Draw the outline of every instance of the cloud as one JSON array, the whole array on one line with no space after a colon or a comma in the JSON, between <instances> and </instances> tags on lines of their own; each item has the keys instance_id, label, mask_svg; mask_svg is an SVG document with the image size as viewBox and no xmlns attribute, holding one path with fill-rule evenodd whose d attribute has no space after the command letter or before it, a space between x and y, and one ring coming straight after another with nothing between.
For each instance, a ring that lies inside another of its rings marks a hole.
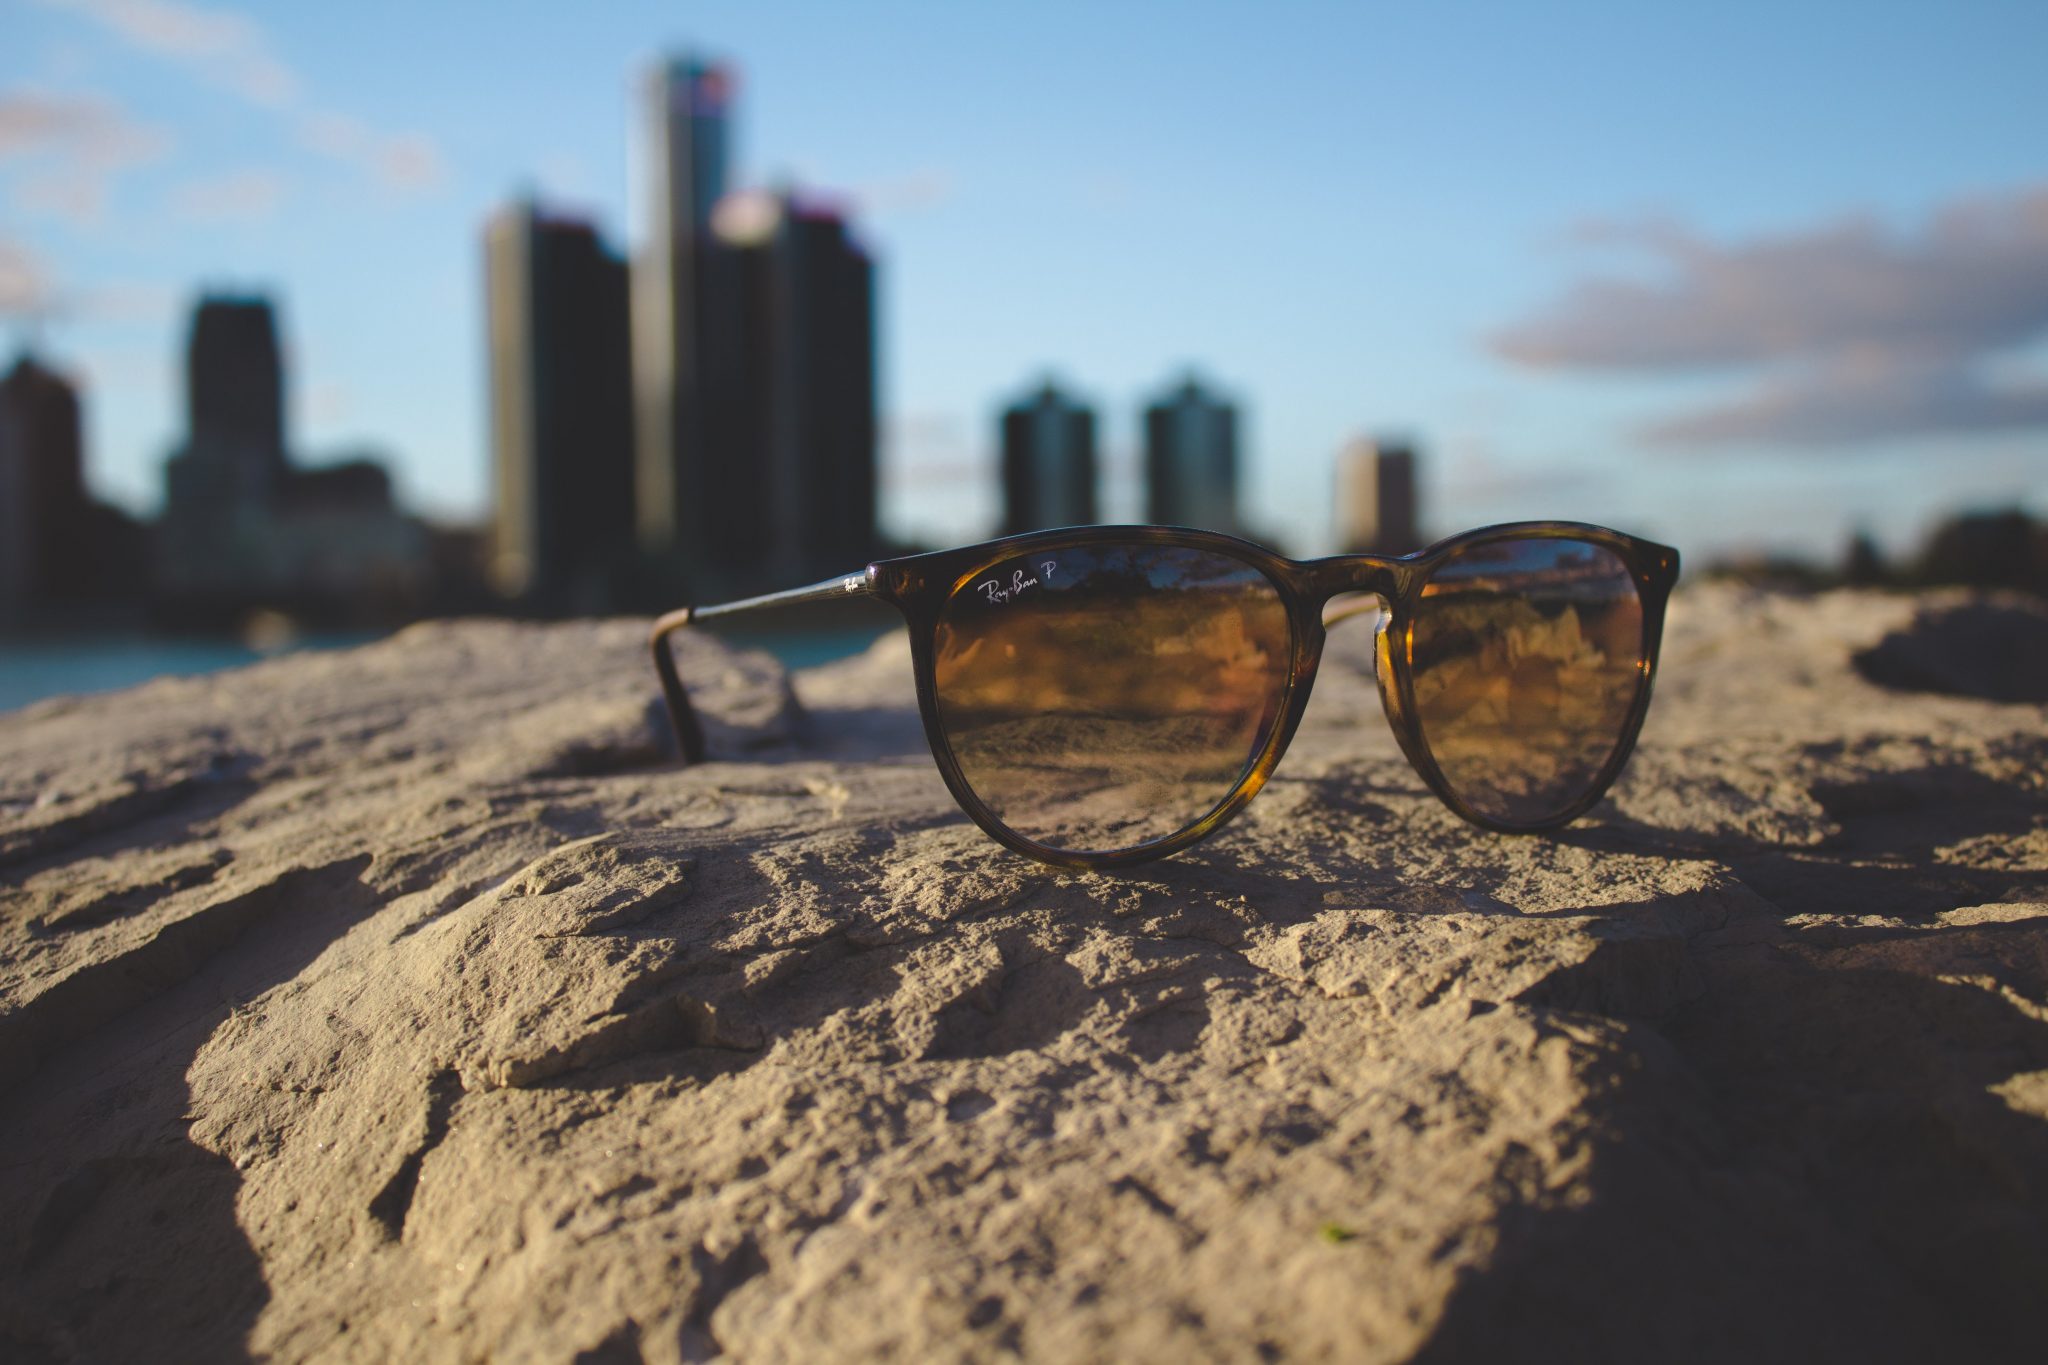
<instances>
[{"instance_id":1,"label":"cloud","mask_svg":"<svg viewBox=\"0 0 2048 1365\"><path fill-rule=\"evenodd\" d=\"M56 94L30 89L0 94L0 166L21 162L26 171L11 182L9 202L25 211L53 215L86 226L101 220L112 180L126 168L155 159L170 146L170 138L160 130L132 120L110 101L92 96Z\"/></svg>"},{"instance_id":2,"label":"cloud","mask_svg":"<svg viewBox=\"0 0 2048 1365\"><path fill-rule=\"evenodd\" d=\"M31 90L0 93L0 161L52 152L108 165L143 159L161 150L165 141L162 132L131 122L113 103L92 97L57 95Z\"/></svg>"},{"instance_id":3,"label":"cloud","mask_svg":"<svg viewBox=\"0 0 2048 1365\"><path fill-rule=\"evenodd\" d=\"M46 266L32 251L18 243L0 237L0 315L35 315L47 311L52 300L53 286Z\"/></svg>"},{"instance_id":4,"label":"cloud","mask_svg":"<svg viewBox=\"0 0 2048 1365\"><path fill-rule=\"evenodd\" d=\"M188 182L173 192L171 202L172 211L187 221L202 223L220 223L268 218L274 212L283 195L285 184L283 177L272 171L251 168Z\"/></svg>"},{"instance_id":5,"label":"cloud","mask_svg":"<svg viewBox=\"0 0 2048 1365\"><path fill-rule=\"evenodd\" d=\"M446 171L437 146L421 135L382 136L354 117L328 112L316 112L301 118L296 132L302 146L335 160L354 165L390 189L405 190L427 188L439 183Z\"/></svg>"},{"instance_id":6,"label":"cloud","mask_svg":"<svg viewBox=\"0 0 2048 1365\"><path fill-rule=\"evenodd\" d=\"M184 64L210 83L260 105L280 108L295 99L300 86L296 74L276 55L260 27L244 16L163 0L39 0L43 5L87 15L137 49Z\"/></svg>"},{"instance_id":7,"label":"cloud","mask_svg":"<svg viewBox=\"0 0 2048 1365\"><path fill-rule=\"evenodd\" d=\"M62 297L62 311L69 316L87 317L101 321L165 323L180 313L189 302L189 290L181 285L139 282L98 285L89 289L67 291Z\"/></svg>"},{"instance_id":8,"label":"cloud","mask_svg":"<svg viewBox=\"0 0 2048 1365\"><path fill-rule=\"evenodd\" d=\"M99 320L157 320L169 315L179 292L162 286L140 283L106 285L89 290L62 288L45 261L25 244L0 236L0 315L39 318L88 316Z\"/></svg>"},{"instance_id":9,"label":"cloud","mask_svg":"<svg viewBox=\"0 0 2048 1365\"><path fill-rule=\"evenodd\" d=\"M1813 447L1840 446L1911 435L1957 434L2048 425L2048 383L1996 386L1983 379L1968 356L1949 358L1871 345L1850 348L1765 380L1751 395L1729 404L1675 417L1649 426L1643 433L1655 445L1704 446L1770 442Z\"/></svg>"},{"instance_id":10,"label":"cloud","mask_svg":"<svg viewBox=\"0 0 2048 1365\"><path fill-rule=\"evenodd\" d=\"M953 197L955 190L955 178L949 171L936 168L926 168L903 175L854 187L848 195L858 213L864 216L879 217L914 213L935 208Z\"/></svg>"},{"instance_id":11,"label":"cloud","mask_svg":"<svg viewBox=\"0 0 2048 1365\"><path fill-rule=\"evenodd\" d=\"M1503 459L1488 439L1470 434L1453 438L1445 443L1445 471L1442 477L1444 487L1461 498L1509 500L1538 499L1560 499L1582 494L1597 488L1603 477L1598 471L1560 459L1541 461Z\"/></svg>"},{"instance_id":12,"label":"cloud","mask_svg":"<svg viewBox=\"0 0 2048 1365\"><path fill-rule=\"evenodd\" d=\"M292 135L304 148L360 171L387 188L405 192L433 187L444 179L444 161L437 146L422 133L380 133L356 116L315 106L302 97L303 81L274 49L264 28L245 16L173 0L37 0L47 7L75 12L93 20L130 47L181 66L201 80L286 119Z\"/></svg>"},{"instance_id":13,"label":"cloud","mask_svg":"<svg viewBox=\"0 0 2048 1365\"><path fill-rule=\"evenodd\" d=\"M1736 401L1658 422L1641 433L1654 444L1702 446L1755 442L1827 447L1906 436L2048 425L2048 381L1998 381L1993 362L2048 332L2048 185L2006 195L1971 198L1943 206L1912 233L1892 233L1867 218L1732 245L1709 242L1680 224L1592 225L1577 234L1582 242L1634 249L1655 267L1649 278L1604 277L1585 280L1544 311L1488 338L1495 354L1531 368L1669 374L1727 373L1747 378L1751 390Z\"/></svg>"}]
</instances>

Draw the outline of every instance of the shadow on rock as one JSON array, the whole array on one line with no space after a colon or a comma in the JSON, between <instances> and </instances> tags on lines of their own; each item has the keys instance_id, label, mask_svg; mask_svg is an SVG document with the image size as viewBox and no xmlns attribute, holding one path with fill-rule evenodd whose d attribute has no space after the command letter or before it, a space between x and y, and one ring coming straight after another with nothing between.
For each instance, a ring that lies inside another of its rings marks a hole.
<instances>
[{"instance_id":1,"label":"shadow on rock","mask_svg":"<svg viewBox=\"0 0 2048 1365\"><path fill-rule=\"evenodd\" d=\"M1930 692L2010 703L2048 703L2048 605L2025 597L2001 597L1920 611L1906 629L1888 635L1872 647L1853 655L1853 665L1868 681L1897 690Z\"/></svg>"},{"instance_id":2,"label":"shadow on rock","mask_svg":"<svg viewBox=\"0 0 2048 1365\"><path fill-rule=\"evenodd\" d=\"M1488 1272L1463 1280L1420 1361L1553 1357L1586 1360L2036 1359L2048 1311L2048 1123L2038 1097L2006 1099L2048 1067L2048 1027L2002 992L2039 998L2048 983L2048 917L2016 922L1897 932L1882 940L1841 943L1735 935L1694 947L1701 989L1662 1022L1547 1009L1556 1029L1609 1037L1616 1048L1573 1139L1583 1145L1590 1173L1569 1199L1539 1186L1517 1189Z\"/></svg>"},{"instance_id":3,"label":"shadow on rock","mask_svg":"<svg viewBox=\"0 0 2048 1365\"><path fill-rule=\"evenodd\" d=\"M0 1354L11 1360L225 1360L247 1358L246 1335L270 1297L262 1266L237 1220L240 1161L267 1155L256 1151L223 1157L191 1140L187 1071L199 1050L236 1005L296 976L338 937L381 902L357 877L366 858L291 877L220 941L190 942L175 961L161 953L151 960L154 994L114 962L107 971L114 997L102 1006L90 1001L91 981L78 988L81 1027L8 1091L0 1157L9 1174L0 1202L8 1285L0 1294Z\"/></svg>"},{"instance_id":4,"label":"shadow on rock","mask_svg":"<svg viewBox=\"0 0 2048 1365\"><path fill-rule=\"evenodd\" d=\"M1958 764L1936 764L1815 787L1814 796L1841 832L1818 846L1789 846L1756 839L1664 829L1611 815L1605 825L1566 829L1551 836L1559 842L1599 852L1644 854L1676 860L1711 860L1723 863L1747 886L1788 914L1871 915L1924 919L1965 904L2048 898L2048 869L1953 855L1959 846L1998 843L2028 836L2048 821L2048 800L2018 798L2012 785Z\"/></svg>"}]
</instances>

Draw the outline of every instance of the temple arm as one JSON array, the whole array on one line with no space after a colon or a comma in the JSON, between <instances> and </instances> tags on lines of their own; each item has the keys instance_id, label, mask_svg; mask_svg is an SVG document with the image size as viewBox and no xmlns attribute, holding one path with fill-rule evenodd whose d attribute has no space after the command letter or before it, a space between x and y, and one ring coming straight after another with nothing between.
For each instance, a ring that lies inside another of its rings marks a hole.
<instances>
[{"instance_id":1,"label":"temple arm","mask_svg":"<svg viewBox=\"0 0 2048 1365\"><path fill-rule=\"evenodd\" d=\"M684 763L701 762L705 754L701 727L679 679L668 637L679 629L701 621L761 608L772 608L872 594L870 570L839 576L813 585L717 605L682 608L658 617L650 635L650 647Z\"/></svg>"}]
</instances>

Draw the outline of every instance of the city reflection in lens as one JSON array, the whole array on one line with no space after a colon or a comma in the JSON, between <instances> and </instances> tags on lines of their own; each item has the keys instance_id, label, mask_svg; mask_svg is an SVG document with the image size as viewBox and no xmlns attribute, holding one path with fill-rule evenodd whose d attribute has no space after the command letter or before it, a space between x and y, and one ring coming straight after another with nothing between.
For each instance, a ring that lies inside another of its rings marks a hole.
<instances>
[{"instance_id":1,"label":"city reflection in lens","mask_svg":"<svg viewBox=\"0 0 2048 1365\"><path fill-rule=\"evenodd\" d=\"M1035 550L975 576L957 590L940 616L933 673L942 728L967 784L1004 825L1043 847L1067 851L1112 852L1169 837L1199 822L1233 790L1271 733L1286 686L1292 647L1290 622L1278 589L1257 568L1225 555L1181 547L1114 545Z\"/></svg>"},{"instance_id":2,"label":"city reflection in lens","mask_svg":"<svg viewBox=\"0 0 2048 1365\"><path fill-rule=\"evenodd\" d=\"M1537 823L1560 815L1585 795L1615 752L1643 682L1644 613L1627 565L1605 547L1573 540L1532 539L1481 543L1458 553L1438 568L1425 586L1413 625L1411 662L1418 722L1431 754L1458 798L1485 817L1513 824Z\"/></svg>"}]
</instances>

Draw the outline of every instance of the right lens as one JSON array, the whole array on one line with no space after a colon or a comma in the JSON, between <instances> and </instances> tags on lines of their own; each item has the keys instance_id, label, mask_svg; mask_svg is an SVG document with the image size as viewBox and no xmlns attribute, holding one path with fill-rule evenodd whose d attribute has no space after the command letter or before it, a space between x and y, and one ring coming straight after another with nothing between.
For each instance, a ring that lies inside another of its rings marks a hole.
<instances>
[{"instance_id":1,"label":"right lens","mask_svg":"<svg viewBox=\"0 0 2048 1365\"><path fill-rule=\"evenodd\" d=\"M1620 557L1600 544L1564 538L1519 538L1480 542L1456 552L1431 574L1418 603L1410 642L1417 720L1439 770L1464 804L1485 817L1511 825L1537 825L1562 816L1591 792L1621 741L1646 677L1643 610L1633 577Z\"/></svg>"},{"instance_id":2,"label":"right lens","mask_svg":"<svg viewBox=\"0 0 2048 1365\"><path fill-rule=\"evenodd\" d=\"M964 581L945 605L938 624L934 661L935 696L944 735L966 783L1005 826L1042 847L1069 852L1111 852L1165 839L1200 822L1234 790L1270 736L1286 691L1292 656L1291 624L1279 589L1259 568L1226 554L1179 546L1137 543L1080 545L1022 553Z\"/></svg>"}]
</instances>

